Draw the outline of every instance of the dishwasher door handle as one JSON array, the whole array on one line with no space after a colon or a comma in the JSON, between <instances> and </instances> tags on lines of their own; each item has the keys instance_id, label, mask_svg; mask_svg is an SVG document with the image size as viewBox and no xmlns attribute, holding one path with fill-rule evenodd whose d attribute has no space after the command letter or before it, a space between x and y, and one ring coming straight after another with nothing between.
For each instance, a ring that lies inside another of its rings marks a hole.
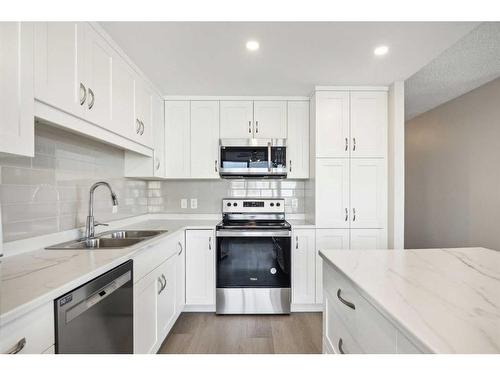
<instances>
[{"instance_id":1,"label":"dishwasher door handle","mask_svg":"<svg viewBox=\"0 0 500 375\"><path fill-rule=\"evenodd\" d=\"M132 271L127 271L127 272L116 278L112 281L88 297L67 310L65 319L66 323L68 323L79 316L92 307L101 302L112 294L132 279Z\"/></svg>"}]
</instances>

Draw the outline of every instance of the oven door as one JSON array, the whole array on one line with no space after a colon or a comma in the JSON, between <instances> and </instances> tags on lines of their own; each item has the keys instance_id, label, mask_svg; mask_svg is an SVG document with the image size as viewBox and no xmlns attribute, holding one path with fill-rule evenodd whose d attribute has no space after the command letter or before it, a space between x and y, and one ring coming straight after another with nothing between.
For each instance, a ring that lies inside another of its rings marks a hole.
<instances>
[{"instance_id":1,"label":"oven door","mask_svg":"<svg viewBox=\"0 0 500 375\"><path fill-rule=\"evenodd\" d=\"M290 313L291 261L291 237L288 231L270 231L248 230L244 231L230 230L220 230L217 235L216 283L217 287L216 300L216 312L220 314L240 314L249 313L253 314L284 313Z\"/></svg>"}]
</instances>

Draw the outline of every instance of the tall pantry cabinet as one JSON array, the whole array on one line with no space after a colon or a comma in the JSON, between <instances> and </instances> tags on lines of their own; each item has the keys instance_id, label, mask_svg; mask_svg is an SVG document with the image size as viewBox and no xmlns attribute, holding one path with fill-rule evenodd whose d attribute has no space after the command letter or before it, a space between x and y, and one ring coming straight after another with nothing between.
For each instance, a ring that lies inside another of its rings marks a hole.
<instances>
[{"instance_id":1,"label":"tall pantry cabinet","mask_svg":"<svg viewBox=\"0 0 500 375\"><path fill-rule=\"evenodd\" d=\"M316 277L317 281L316 296L316 303L322 303L322 261L318 254L320 249L381 249L387 247L387 125L388 121L387 88L351 88L317 87L311 99L312 120L311 125L311 168L313 172L314 190L313 206L316 228Z\"/></svg>"}]
</instances>

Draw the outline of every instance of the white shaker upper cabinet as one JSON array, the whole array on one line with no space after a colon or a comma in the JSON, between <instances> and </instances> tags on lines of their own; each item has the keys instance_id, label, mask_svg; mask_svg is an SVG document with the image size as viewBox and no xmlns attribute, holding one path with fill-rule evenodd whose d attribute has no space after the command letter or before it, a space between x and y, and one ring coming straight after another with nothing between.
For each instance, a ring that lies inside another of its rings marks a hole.
<instances>
[{"instance_id":1,"label":"white shaker upper cabinet","mask_svg":"<svg viewBox=\"0 0 500 375\"><path fill-rule=\"evenodd\" d=\"M190 177L190 101L165 101L165 138L166 160L166 176L169 178L186 178Z\"/></svg>"},{"instance_id":2,"label":"white shaker upper cabinet","mask_svg":"<svg viewBox=\"0 0 500 375\"><path fill-rule=\"evenodd\" d=\"M153 138L152 111L152 93L141 79L136 78L135 85L135 120L136 130L134 133L134 139L139 143L148 147L152 148Z\"/></svg>"},{"instance_id":3,"label":"white shaker upper cabinet","mask_svg":"<svg viewBox=\"0 0 500 375\"><path fill-rule=\"evenodd\" d=\"M191 128L190 132L191 146L191 178L219 178L218 166L219 144L219 101L191 101Z\"/></svg>"},{"instance_id":4,"label":"white shaker upper cabinet","mask_svg":"<svg viewBox=\"0 0 500 375\"><path fill-rule=\"evenodd\" d=\"M388 115L387 92L373 91L365 92L351 92L350 96L351 114L351 135L352 141L350 146L351 150L351 157L385 157L387 153L387 129Z\"/></svg>"},{"instance_id":5,"label":"white shaker upper cabinet","mask_svg":"<svg viewBox=\"0 0 500 375\"><path fill-rule=\"evenodd\" d=\"M287 101L254 101L254 138L259 138L263 139L276 138L283 139L287 138Z\"/></svg>"},{"instance_id":6,"label":"white shaker upper cabinet","mask_svg":"<svg viewBox=\"0 0 500 375\"><path fill-rule=\"evenodd\" d=\"M86 115L87 120L106 128L112 128L112 95L113 91L112 68L112 64L114 52L110 46L88 23L85 28L85 35L86 51L85 58L87 59L86 66L85 81L87 88L87 99L85 104L87 108Z\"/></svg>"},{"instance_id":7,"label":"white shaker upper cabinet","mask_svg":"<svg viewBox=\"0 0 500 375\"><path fill-rule=\"evenodd\" d=\"M35 98L42 102L69 113L83 118L88 99L87 86L84 79L85 71L85 30L87 25L83 23L65 22L45 22L35 24L34 72L35 78Z\"/></svg>"},{"instance_id":8,"label":"white shaker upper cabinet","mask_svg":"<svg viewBox=\"0 0 500 375\"><path fill-rule=\"evenodd\" d=\"M28 23L12 22L1 22L0 27L0 110L2 118L0 124L0 152L28 156L34 156L34 121L33 98L33 25Z\"/></svg>"},{"instance_id":9,"label":"white shaker upper cabinet","mask_svg":"<svg viewBox=\"0 0 500 375\"><path fill-rule=\"evenodd\" d=\"M253 101L220 101L220 138L253 138Z\"/></svg>"},{"instance_id":10,"label":"white shaker upper cabinet","mask_svg":"<svg viewBox=\"0 0 500 375\"><path fill-rule=\"evenodd\" d=\"M349 209L350 205L349 198L349 159L335 158L330 159L317 159L316 164L316 179L315 183L317 187L316 192L316 228L349 228L349 220L350 214Z\"/></svg>"},{"instance_id":11,"label":"white shaker upper cabinet","mask_svg":"<svg viewBox=\"0 0 500 375\"><path fill-rule=\"evenodd\" d=\"M319 250L338 250L349 249L350 245L350 229L317 229L316 232L316 303L323 303L323 261L319 254Z\"/></svg>"},{"instance_id":12,"label":"white shaker upper cabinet","mask_svg":"<svg viewBox=\"0 0 500 375\"><path fill-rule=\"evenodd\" d=\"M288 178L304 179L309 178L309 101L289 101L287 105L288 109L287 146L286 150L288 162Z\"/></svg>"},{"instance_id":13,"label":"white shaker upper cabinet","mask_svg":"<svg viewBox=\"0 0 500 375\"><path fill-rule=\"evenodd\" d=\"M315 229L296 229L293 234L292 251L292 303L297 304L315 304L315 288L316 282L315 278L316 270Z\"/></svg>"},{"instance_id":14,"label":"white shaker upper cabinet","mask_svg":"<svg viewBox=\"0 0 500 375\"><path fill-rule=\"evenodd\" d=\"M152 115L153 137L154 156L153 165L153 173L155 177L165 177L165 156L166 152L165 147L165 133L164 110L164 101L158 96L154 95L152 99Z\"/></svg>"},{"instance_id":15,"label":"white shaker upper cabinet","mask_svg":"<svg viewBox=\"0 0 500 375\"><path fill-rule=\"evenodd\" d=\"M316 157L320 158L339 157L349 157L350 144L349 109L349 92L339 91L321 91L316 93Z\"/></svg>"},{"instance_id":16,"label":"white shaker upper cabinet","mask_svg":"<svg viewBox=\"0 0 500 375\"><path fill-rule=\"evenodd\" d=\"M134 139L137 134L135 129L134 108L135 103L134 98L135 82L134 73L132 69L123 59L113 58L112 63L112 114L113 120L110 129L115 132L129 139Z\"/></svg>"},{"instance_id":17,"label":"white shaker upper cabinet","mask_svg":"<svg viewBox=\"0 0 500 375\"><path fill-rule=\"evenodd\" d=\"M351 228L385 228L387 215L387 171L385 159L373 159L351 159L350 177L351 207L350 218Z\"/></svg>"}]
</instances>

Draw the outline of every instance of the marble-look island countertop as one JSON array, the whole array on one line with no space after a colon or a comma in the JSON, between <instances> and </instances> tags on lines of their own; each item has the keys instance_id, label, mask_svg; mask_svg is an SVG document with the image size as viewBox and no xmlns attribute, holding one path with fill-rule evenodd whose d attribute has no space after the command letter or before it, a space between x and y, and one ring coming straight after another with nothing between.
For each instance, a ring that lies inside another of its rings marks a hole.
<instances>
[{"instance_id":1,"label":"marble-look island countertop","mask_svg":"<svg viewBox=\"0 0 500 375\"><path fill-rule=\"evenodd\" d=\"M0 265L0 323L4 324L40 305L48 302L106 272L131 258L139 252L174 234L180 230L189 229L213 229L219 220L200 220L166 219L164 220L145 220L129 225L123 226L123 229L136 230L168 230L163 234L124 249L68 250L49 250L41 249L2 258Z\"/></svg>"},{"instance_id":2,"label":"marble-look island countertop","mask_svg":"<svg viewBox=\"0 0 500 375\"><path fill-rule=\"evenodd\" d=\"M500 353L500 252L483 248L455 248L453 249L391 250L323 250L319 253L328 264L348 277L362 295L396 326L431 352L440 353Z\"/></svg>"}]
</instances>

